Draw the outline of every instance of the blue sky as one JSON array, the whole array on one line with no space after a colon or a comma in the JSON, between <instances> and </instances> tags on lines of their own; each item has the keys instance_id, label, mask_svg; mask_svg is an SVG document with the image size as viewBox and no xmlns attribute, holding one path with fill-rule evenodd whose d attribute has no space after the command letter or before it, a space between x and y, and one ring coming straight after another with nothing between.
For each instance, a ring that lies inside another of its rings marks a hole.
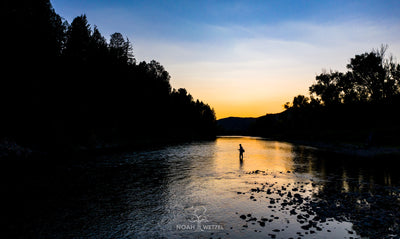
<instances>
[{"instance_id":1,"label":"blue sky","mask_svg":"<svg viewBox=\"0 0 400 239\"><path fill-rule=\"evenodd\" d=\"M215 108L218 117L235 116L258 116L269 113L283 111L282 105L298 94L307 94L308 88L322 69L345 70L345 66L351 57L378 47L382 44L389 44L389 52L400 58L400 1L265 1L228 1L214 0L196 1L182 0L178 1L94 0L51 0L56 12L70 22L76 16L85 13L91 25L97 25L105 38L117 31L126 36L133 42L134 53L138 61L155 59L163 64L172 77L171 83L174 88L184 87L196 98L203 100Z\"/></svg>"}]
</instances>

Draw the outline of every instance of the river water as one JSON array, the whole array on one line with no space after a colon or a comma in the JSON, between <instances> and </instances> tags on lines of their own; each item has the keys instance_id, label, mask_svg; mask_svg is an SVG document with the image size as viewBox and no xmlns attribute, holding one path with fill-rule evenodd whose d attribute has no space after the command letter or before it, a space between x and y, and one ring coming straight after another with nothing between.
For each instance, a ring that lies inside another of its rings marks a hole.
<instances>
[{"instance_id":1,"label":"river water","mask_svg":"<svg viewBox=\"0 0 400 239\"><path fill-rule=\"evenodd\" d=\"M220 137L213 141L195 142L92 159L82 162L59 166L60 170L51 171L36 169L38 173L27 173L28 169L21 170L25 176L15 179L7 194L17 195L11 200L22 200L23 208L13 209L9 214L15 215L17 209L19 216L8 218L8 226L11 236L24 238L210 238L359 238L363 236L396 238L398 232L399 176L394 165L396 159L373 159L348 157L326 153L310 147L252 137ZM244 161L239 160L238 144L244 145ZM383 206L388 200L391 206Z\"/></svg>"}]
</instances>

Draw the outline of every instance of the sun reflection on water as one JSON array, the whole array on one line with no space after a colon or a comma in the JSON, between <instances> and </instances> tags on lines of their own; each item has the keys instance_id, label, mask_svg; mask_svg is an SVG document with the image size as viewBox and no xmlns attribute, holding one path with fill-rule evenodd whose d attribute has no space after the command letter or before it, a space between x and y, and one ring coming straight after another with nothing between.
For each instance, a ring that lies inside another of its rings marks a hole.
<instances>
[{"instance_id":1,"label":"sun reflection on water","mask_svg":"<svg viewBox=\"0 0 400 239\"><path fill-rule=\"evenodd\" d=\"M244 172L259 170L266 170L274 172L285 171L293 171L293 147L291 144L272 141L266 141L260 138L250 137L221 137L216 140L216 146L218 150L216 152L214 165L217 172L225 172L229 170L235 171L239 169ZM239 145L241 143L245 150L243 162L241 163L239 159L239 153L238 149Z\"/></svg>"}]
</instances>

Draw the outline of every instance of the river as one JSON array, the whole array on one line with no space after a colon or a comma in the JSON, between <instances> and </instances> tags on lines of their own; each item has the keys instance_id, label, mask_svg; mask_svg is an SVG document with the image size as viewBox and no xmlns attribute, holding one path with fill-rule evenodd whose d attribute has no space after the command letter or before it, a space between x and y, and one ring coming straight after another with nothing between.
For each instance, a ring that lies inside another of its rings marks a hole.
<instances>
[{"instance_id":1,"label":"river","mask_svg":"<svg viewBox=\"0 0 400 239\"><path fill-rule=\"evenodd\" d=\"M51 167L43 167L36 164L21 166L6 178L13 183L2 183L10 200L5 213L8 217L7 227L9 236L23 238L267 238L329 238L394 237L399 236L398 217L400 177L395 166L397 158L356 158L323 152L311 147L253 137L220 137L213 141L202 141L113 155L107 155L72 163L56 164ZM239 160L239 144L244 145L244 161Z\"/></svg>"}]
</instances>

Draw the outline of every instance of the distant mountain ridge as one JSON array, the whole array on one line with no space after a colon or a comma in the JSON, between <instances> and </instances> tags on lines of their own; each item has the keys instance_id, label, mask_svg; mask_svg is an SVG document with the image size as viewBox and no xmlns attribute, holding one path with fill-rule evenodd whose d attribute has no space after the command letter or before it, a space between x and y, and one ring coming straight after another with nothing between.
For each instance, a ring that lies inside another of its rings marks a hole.
<instances>
[{"instance_id":1,"label":"distant mountain ridge","mask_svg":"<svg viewBox=\"0 0 400 239\"><path fill-rule=\"evenodd\" d=\"M250 117L227 117L229 118L225 118L217 120L218 129L218 133L224 135L233 135L237 134L241 135L248 134L249 132L250 127L257 119L258 118Z\"/></svg>"}]
</instances>

